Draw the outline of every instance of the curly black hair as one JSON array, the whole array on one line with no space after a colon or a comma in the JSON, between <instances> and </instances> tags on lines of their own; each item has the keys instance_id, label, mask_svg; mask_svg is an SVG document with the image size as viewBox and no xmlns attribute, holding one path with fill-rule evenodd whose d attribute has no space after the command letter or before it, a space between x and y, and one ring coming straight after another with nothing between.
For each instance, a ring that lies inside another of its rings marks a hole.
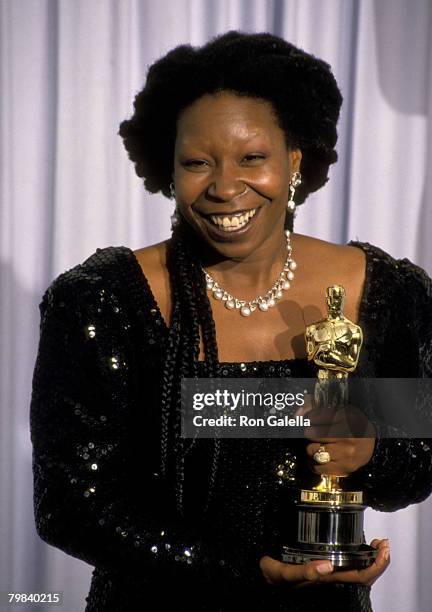
<instances>
[{"instance_id":1,"label":"curly black hair","mask_svg":"<svg viewBox=\"0 0 432 612\"><path fill-rule=\"evenodd\" d=\"M287 145L291 148L299 148L302 152L301 171L303 184L296 190L295 199L297 205L303 203L308 194L322 187L327 180L329 166L338 159L334 148L337 141L336 127L342 102L342 96L328 64L276 36L266 33L249 34L231 31L213 39L202 47L179 45L149 67L146 85L136 96L134 102L134 115L120 124L119 132L139 177L143 178L146 189L151 193L161 192L170 198L177 120L181 111L203 95L225 90L241 95L265 100L271 103L280 126L285 132Z\"/></svg>"},{"instance_id":2,"label":"curly black hair","mask_svg":"<svg viewBox=\"0 0 432 612\"><path fill-rule=\"evenodd\" d=\"M214 39L200 49L185 45L177 47L150 67L145 88L135 97L133 117L121 123L119 132L137 172L150 192L161 192L169 198L172 178L177 119L182 110L207 93L226 91L268 101L272 104L277 119L286 136L287 147L302 149L302 186L296 189L296 204L302 203L309 193L326 183L329 165L338 159L334 148L337 138L336 128L342 97L328 65L279 38L269 34L248 34L230 32ZM164 351L160 396L161 434L160 475L172 485L166 489L175 492L175 504L179 515L184 515L184 481L191 468L186 468L186 457L194 459L188 464L200 466L204 494L204 514L210 507L219 466L219 454L225 440L196 440L193 444L181 438L181 377L198 377L198 361L200 350L200 335L203 341L205 372L210 380L220 376L215 326L200 257L199 244L194 240L193 229L186 223L179 223L174 229L167 248L167 264L172 294L171 321Z\"/></svg>"}]
</instances>

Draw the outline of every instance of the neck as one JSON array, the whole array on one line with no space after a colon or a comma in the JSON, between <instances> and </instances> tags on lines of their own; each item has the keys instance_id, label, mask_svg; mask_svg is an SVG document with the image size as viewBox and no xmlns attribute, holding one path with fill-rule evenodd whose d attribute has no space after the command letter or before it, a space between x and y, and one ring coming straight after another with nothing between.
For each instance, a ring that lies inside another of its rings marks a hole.
<instances>
[{"instance_id":1,"label":"neck","mask_svg":"<svg viewBox=\"0 0 432 612\"><path fill-rule=\"evenodd\" d=\"M200 251L203 268L218 282L221 287L240 299L253 299L258 294L265 293L275 282L283 268L287 257L286 237L282 229L278 239L274 236L255 250L244 257L223 258L218 254L206 252L204 254ZM290 237L293 250L293 256L295 260L295 234Z\"/></svg>"}]
</instances>

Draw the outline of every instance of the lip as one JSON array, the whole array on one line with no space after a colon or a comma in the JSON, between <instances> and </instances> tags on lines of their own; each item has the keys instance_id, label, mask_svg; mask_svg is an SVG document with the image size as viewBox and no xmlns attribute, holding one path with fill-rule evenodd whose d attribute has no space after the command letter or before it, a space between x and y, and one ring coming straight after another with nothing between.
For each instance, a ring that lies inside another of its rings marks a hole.
<instances>
[{"instance_id":1,"label":"lip","mask_svg":"<svg viewBox=\"0 0 432 612\"><path fill-rule=\"evenodd\" d=\"M198 213L205 217L216 216L229 216L242 214L248 212L252 210L258 210L258 206L254 208L238 209L239 210L231 211L222 211L219 209L215 211L207 213L201 212Z\"/></svg>"},{"instance_id":2,"label":"lip","mask_svg":"<svg viewBox=\"0 0 432 612\"><path fill-rule=\"evenodd\" d=\"M245 226L241 227L240 229L227 232L218 228L206 215L199 213L204 222L210 236L220 241L221 238L228 242L233 240L233 238L241 236L245 234L251 230L255 224L256 220L260 213L261 208L262 207L256 207L256 211L254 215ZM235 214L234 212L229 214ZM220 212L217 214L221 214Z\"/></svg>"}]
</instances>

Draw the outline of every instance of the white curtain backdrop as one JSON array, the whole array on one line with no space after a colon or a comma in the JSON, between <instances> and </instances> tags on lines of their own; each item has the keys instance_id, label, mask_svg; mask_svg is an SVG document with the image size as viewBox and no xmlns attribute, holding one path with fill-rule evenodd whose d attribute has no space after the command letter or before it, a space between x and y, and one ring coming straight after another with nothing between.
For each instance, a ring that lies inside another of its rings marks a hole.
<instances>
[{"instance_id":1,"label":"white curtain backdrop","mask_svg":"<svg viewBox=\"0 0 432 612\"><path fill-rule=\"evenodd\" d=\"M344 95L338 149L341 161L331 170L331 181L300 208L295 230L338 243L356 239L372 242L398 257L406 256L432 273L432 71L432 2L423 0L0 0L0 187L1 201L0 340L0 589L30 592L64 591L64 612L84 610L92 567L42 543L35 532L33 516L29 408L31 380L37 348L39 318L38 305L45 289L55 276L87 258L98 246L127 245L134 249L168 238L172 204L162 197L146 194L116 134L120 121L131 114L133 96L144 84L147 66L173 46L182 43L202 44L213 35L232 29L273 32L330 62ZM432 501L388 514L366 511L367 537L390 537L393 563L372 589L375 611L428 612L432 609L432 582L430 578L430 548L432 540Z\"/></svg>"}]
</instances>

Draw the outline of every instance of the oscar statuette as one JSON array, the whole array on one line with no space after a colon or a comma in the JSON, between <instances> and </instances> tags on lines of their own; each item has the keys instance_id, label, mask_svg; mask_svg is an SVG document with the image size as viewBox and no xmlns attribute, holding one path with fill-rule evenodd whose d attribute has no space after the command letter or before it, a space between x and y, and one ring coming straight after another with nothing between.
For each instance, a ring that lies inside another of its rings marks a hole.
<instances>
[{"instance_id":1,"label":"oscar statuette","mask_svg":"<svg viewBox=\"0 0 432 612\"><path fill-rule=\"evenodd\" d=\"M362 491L347 491L342 488L343 475L322 475L320 483L313 487L300 490L300 499L298 503L297 541L283 547L282 560L287 563L303 564L313 560L330 560L335 569L362 569L373 563L378 551L365 543L363 532L363 522L365 506ZM314 392L314 410L336 411L348 405L348 374L356 369L363 338L362 329L343 315L345 291L342 286L335 285L328 288L326 298L328 313L326 318L308 326L305 333L308 360L313 360L318 367L317 379ZM317 464L324 464L330 462L330 455L323 444L313 456Z\"/></svg>"}]
</instances>

